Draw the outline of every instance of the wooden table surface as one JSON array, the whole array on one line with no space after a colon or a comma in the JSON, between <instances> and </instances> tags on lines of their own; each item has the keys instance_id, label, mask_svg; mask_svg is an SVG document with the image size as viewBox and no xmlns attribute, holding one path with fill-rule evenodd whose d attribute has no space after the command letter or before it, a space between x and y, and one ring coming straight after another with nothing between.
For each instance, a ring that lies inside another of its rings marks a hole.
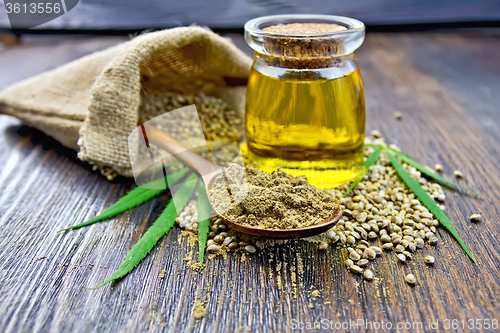
<instances>
[{"instance_id":1,"label":"wooden table surface","mask_svg":"<svg viewBox=\"0 0 500 333\"><path fill-rule=\"evenodd\" d=\"M61 146L56 141L8 116L0 116L0 332L56 331L75 332L169 332L192 331L215 332L287 332L293 330L293 324L328 320L337 325L363 319L375 323L423 323L423 331L499 331L478 328L482 320L500 320L500 199L500 60L500 29L464 30L391 33L369 33L358 54L365 87L367 107L367 130L375 129L425 165L443 164L446 177L453 179L453 170L460 169L465 177L458 182L476 189L486 197L484 201L447 190L446 213L479 263L475 266L446 231L440 229L438 237L442 240L436 248L427 246L416 253L414 260L405 265L397 263L393 255L384 254L371 265L378 279L368 282L345 271L342 250L331 248L321 253L313 243L295 241L286 246L269 248L242 262L239 253L210 261L200 273L188 269L183 258L196 252L175 227L133 272L118 283L95 290L81 288L99 284L118 267L126 254L156 218L170 197L165 195L113 219L71 232L55 233L58 229L87 220L119 199L133 184L131 180L108 181L76 158L76 153ZM126 37L47 37L27 37L21 44L0 49L0 87L49 69L86 54L119 42ZM207 316L197 322L192 316L194 301L207 301ZM422 259L429 253L438 259L433 268L426 267ZM413 288L403 281L409 271L416 275L418 282ZM474 225L467 218L473 213L481 213L483 221ZM446 320L458 320L459 329L445 330ZM461 329L462 321L474 320L474 330ZM392 118L395 111L403 113L403 122ZM429 329L429 323L438 321L440 330ZM294 284L291 277L293 271L298 272L298 282ZM241 36L233 35L238 45L244 47ZM312 297L311 290L320 290L320 297ZM363 325L357 330L350 326L348 330L365 332ZM402 327L401 332L416 331ZM165 278L157 278L164 269Z\"/></svg>"}]
</instances>

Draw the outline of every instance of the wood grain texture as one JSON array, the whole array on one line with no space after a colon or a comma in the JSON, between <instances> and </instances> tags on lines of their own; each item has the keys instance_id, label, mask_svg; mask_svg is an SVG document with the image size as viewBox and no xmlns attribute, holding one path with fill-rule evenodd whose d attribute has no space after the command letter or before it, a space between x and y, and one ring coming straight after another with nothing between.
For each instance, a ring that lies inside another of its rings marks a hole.
<instances>
[{"instance_id":1,"label":"wood grain texture","mask_svg":"<svg viewBox=\"0 0 500 333\"><path fill-rule=\"evenodd\" d=\"M179 234L178 227L165 237L132 273L117 283L94 291L81 288L97 285L113 273L129 250L153 222L170 197L166 194L114 219L74 231L55 233L61 228L84 221L115 202L134 185L124 178L109 182L78 160L74 153L36 130L23 126L13 118L0 115L0 332L39 332L60 331L83 332L239 332L291 332L291 319L305 322L326 319L341 323L359 319L375 322L423 322L423 331L430 332L428 322L439 320L441 333L445 319L500 319L500 208L500 170L500 113L499 109L500 69L497 58L500 48L500 30L458 32L370 33L357 55L364 81L367 105L367 130L375 129L425 165L443 164L446 177L453 179L453 170L460 169L465 177L458 182L476 189L487 198L483 201L447 190L446 212L480 265L474 265L447 232L439 230L441 242L436 248L427 246L416 253L414 260L405 265L398 263L393 254L384 254L371 265L377 279L369 283L347 272L343 265L346 254L340 249L318 250L316 244L296 240L285 246L269 248L242 261L239 253L212 260L201 273L188 269L183 259L197 253ZM55 67L62 59L71 60L73 48L60 41L50 54L22 45L0 50L0 71L10 76L0 76L0 87L28 75L21 69L24 59L36 58L47 67ZM197 322L192 316L194 301L207 301L207 316ZM418 283L413 288L403 281L409 271L416 275ZM438 259L434 267L426 267L422 259L429 253ZM467 218L473 213L481 213L483 221L474 225ZM392 118L395 111L403 113L403 122ZM89 39L95 45L104 45L104 40ZM87 41L82 38L79 50L85 50ZM320 297L312 297L311 290L320 290ZM420 331L403 328L400 332ZM367 330L361 327L358 332L385 330ZM464 331L489 331L482 328ZM165 278L157 278L164 269Z\"/></svg>"}]
</instances>

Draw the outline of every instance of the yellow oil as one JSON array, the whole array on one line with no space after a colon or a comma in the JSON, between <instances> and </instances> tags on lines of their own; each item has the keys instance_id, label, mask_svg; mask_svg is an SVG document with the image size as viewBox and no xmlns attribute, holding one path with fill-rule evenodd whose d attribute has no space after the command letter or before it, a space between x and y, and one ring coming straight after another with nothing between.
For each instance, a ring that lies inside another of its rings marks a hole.
<instances>
[{"instance_id":1,"label":"yellow oil","mask_svg":"<svg viewBox=\"0 0 500 333\"><path fill-rule=\"evenodd\" d=\"M285 171L294 175L305 175L312 184L320 188L331 188L352 180L356 177L363 162L363 148L365 125L365 109L363 87L360 72L358 67L340 77L324 79L320 77L313 71L307 75L282 75L278 78L264 74L254 67L250 71L246 100L246 124L247 156L250 164L264 171L269 172L278 167L283 167Z\"/></svg>"}]
</instances>

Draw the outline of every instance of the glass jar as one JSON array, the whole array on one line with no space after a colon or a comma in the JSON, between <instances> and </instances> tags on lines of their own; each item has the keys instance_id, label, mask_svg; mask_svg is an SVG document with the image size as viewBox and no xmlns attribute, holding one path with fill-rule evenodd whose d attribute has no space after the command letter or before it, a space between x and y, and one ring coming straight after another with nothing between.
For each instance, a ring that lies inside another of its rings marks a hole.
<instances>
[{"instance_id":1,"label":"glass jar","mask_svg":"<svg viewBox=\"0 0 500 333\"><path fill-rule=\"evenodd\" d=\"M279 167L294 175L306 175L310 183L321 188L330 188L354 179L363 163L363 147L365 127L365 107L362 81L354 52L363 43L365 31L363 22L350 18L325 15L277 15L252 19L245 24L245 40L255 51L254 61L249 77L246 99L246 125L247 155L251 165L267 172Z\"/></svg>"}]
</instances>

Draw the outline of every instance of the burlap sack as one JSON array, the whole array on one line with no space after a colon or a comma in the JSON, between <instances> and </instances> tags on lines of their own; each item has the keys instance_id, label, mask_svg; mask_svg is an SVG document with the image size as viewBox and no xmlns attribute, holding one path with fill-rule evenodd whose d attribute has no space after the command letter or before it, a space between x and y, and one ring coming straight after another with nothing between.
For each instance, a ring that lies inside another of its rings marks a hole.
<instances>
[{"instance_id":1,"label":"burlap sack","mask_svg":"<svg viewBox=\"0 0 500 333\"><path fill-rule=\"evenodd\" d=\"M79 151L78 157L95 165L103 170L110 168L122 175L130 177L132 173L128 152L128 136L138 124L138 109L142 96L148 92L169 91L190 94L201 92L222 98L240 113L244 113L244 86L251 64L251 59L229 41L202 27L181 27L142 35L130 41L90 55L51 71L18 83L0 92L0 112L11 115L57 139L64 145Z\"/></svg>"}]
</instances>

